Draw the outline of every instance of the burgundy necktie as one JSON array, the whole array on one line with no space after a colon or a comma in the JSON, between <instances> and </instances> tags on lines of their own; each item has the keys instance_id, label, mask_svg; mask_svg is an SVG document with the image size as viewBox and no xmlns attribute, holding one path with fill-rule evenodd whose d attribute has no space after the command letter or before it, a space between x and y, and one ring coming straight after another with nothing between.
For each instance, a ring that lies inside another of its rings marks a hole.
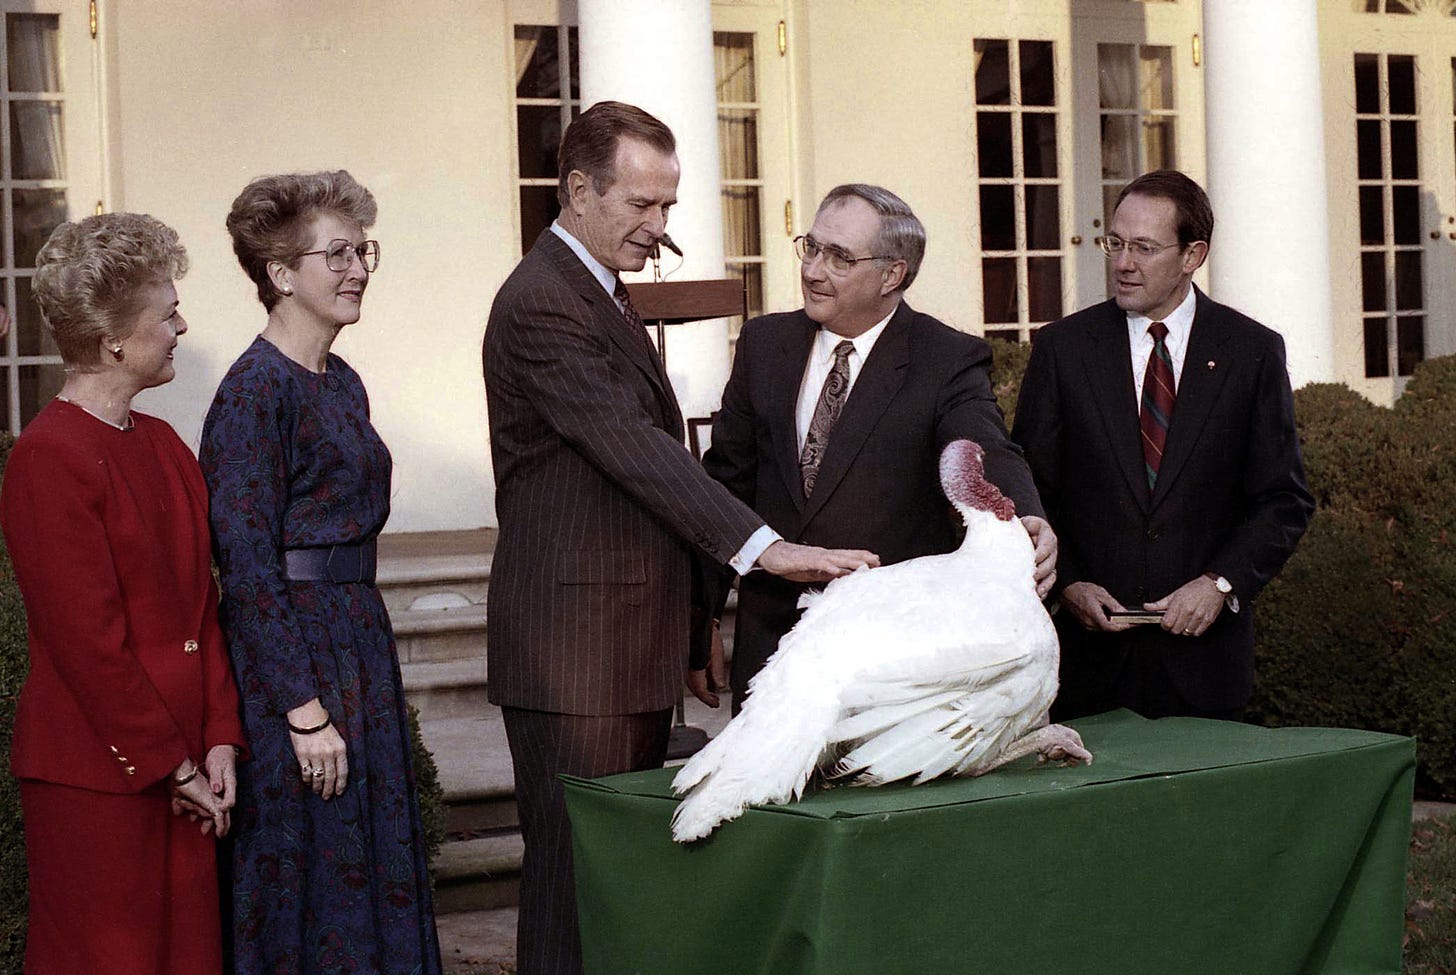
<instances>
[{"instance_id":1,"label":"burgundy necktie","mask_svg":"<svg viewBox=\"0 0 1456 975\"><path fill-rule=\"evenodd\" d=\"M806 499L811 495L831 431L842 411L849 393L849 355L855 350L852 341L845 340L838 343L833 352L835 360L820 392L806 437L800 460L802 484Z\"/></svg>"},{"instance_id":2,"label":"burgundy necktie","mask_svg":"<svg viewBox=\"0 0 1456 975\"><path fill-rule=\"evenodd\" d=\"M1162 322L1152 322L1147 330L1154 340L1154 346L1146 368L1142 390L1140 417L1140 424L1149 492L1153 491L1161 464L1175 401L1175 381L1171 357L1166 346L1167 326Z\"/></svg>"}]
</instances>

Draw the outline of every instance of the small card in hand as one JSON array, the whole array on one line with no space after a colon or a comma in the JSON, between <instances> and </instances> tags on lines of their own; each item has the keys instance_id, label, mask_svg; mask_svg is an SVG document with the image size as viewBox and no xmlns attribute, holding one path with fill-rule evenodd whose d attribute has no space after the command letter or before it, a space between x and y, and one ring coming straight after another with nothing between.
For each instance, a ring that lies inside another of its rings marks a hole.
<instances>
[{"instance_id":1,"label":"small card in hand","mask_svg":"<svg viewBox=\"0 0 1456 975\"><path fill-rule=\"evenodd\" d=\"M1160 610L1154 611L1140 610L1125 610L1119 611L1107 610L1106 614L1110 621L1117 622L1124 622L1134 624L1158 624L1162 622L1165 613Z\"/></svg>"}]
</instances>

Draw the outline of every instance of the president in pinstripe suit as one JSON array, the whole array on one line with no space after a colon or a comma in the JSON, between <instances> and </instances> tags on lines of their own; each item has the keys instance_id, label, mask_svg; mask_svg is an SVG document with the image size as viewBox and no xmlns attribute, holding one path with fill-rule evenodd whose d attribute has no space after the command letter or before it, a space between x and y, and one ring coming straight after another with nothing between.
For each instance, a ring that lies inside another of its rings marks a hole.
<instances>
[{"instance_id":1,"label":"president in pinstripe suit","mask_svg":"<svg viewBox=\"0 0 1456 975\"><path fill-rule=\"evenodd\" d=\"M483 359L500 527L488 600L489 697L502 708L513 762L525 849L517 953L519 975L581 971L568 823L558 773L594 776L661 766L672 713L688 661L693 580L718 565L820 582L878 561L871 553L820 549L786 542L704 471L682 444L682 417L665 372L616 274L642 268L675 202L679 171L672 132L658 120L633 106L603 101L582 114L567 130L558 156L560 213L497 293L485 332ZM705 661L706 645L693 651Z\"/></svg>"}]
</instances>

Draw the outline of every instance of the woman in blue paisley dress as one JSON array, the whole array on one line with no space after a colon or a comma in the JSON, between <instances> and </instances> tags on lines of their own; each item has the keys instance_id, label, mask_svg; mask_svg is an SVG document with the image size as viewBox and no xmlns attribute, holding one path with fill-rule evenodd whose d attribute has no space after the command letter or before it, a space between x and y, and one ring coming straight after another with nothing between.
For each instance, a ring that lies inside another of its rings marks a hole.
<instances>
[{"instance_id":1,"label":"woman in blue paisley dress","mask_svg":"<svg viewBox=\"0 0 1456 975\"><path fill-rule=\"evenodd\" d=\"M267 326L224 376L205 422L200 457L211 498L211 520L222 585L222 622L243 702L243 719L253 758L239 769L231 865L232 961L237 975L355 973L436 975L440 965L405 701L391 626L374 580L375 540L389 513L390 454L370 423L367 396L358 375L329 348L341 328L355 323L380 248L363 233L377 217L374 197L345 171L258 178L236 198L227 221L236 254L268 313Z\"/></svg>"}]
</instances>

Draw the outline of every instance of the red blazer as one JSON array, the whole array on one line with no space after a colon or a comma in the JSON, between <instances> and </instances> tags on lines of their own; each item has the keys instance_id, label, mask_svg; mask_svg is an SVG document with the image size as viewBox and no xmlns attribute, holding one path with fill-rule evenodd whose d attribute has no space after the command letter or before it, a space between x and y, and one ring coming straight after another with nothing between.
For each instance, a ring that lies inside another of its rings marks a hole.
<instances>
[{"instance_id":1,"label":"red blazer","mask_svg":"<svg viewBox=\"0 0 1456 975\"><path fill-rule=\"evenodd\" d=\"M206 490L195 458L165 421L133 412L135 428L120 432L70 404L54 400L28 425L12 449L0 494L0 520L28 616L30 670L17 707L10 768L15 776L113 793L138 793L169 775L187 756L200 763L212 745L243 744L238 695L216 616L217 593L211 572Z\"/></svg>"}]
</instances>

